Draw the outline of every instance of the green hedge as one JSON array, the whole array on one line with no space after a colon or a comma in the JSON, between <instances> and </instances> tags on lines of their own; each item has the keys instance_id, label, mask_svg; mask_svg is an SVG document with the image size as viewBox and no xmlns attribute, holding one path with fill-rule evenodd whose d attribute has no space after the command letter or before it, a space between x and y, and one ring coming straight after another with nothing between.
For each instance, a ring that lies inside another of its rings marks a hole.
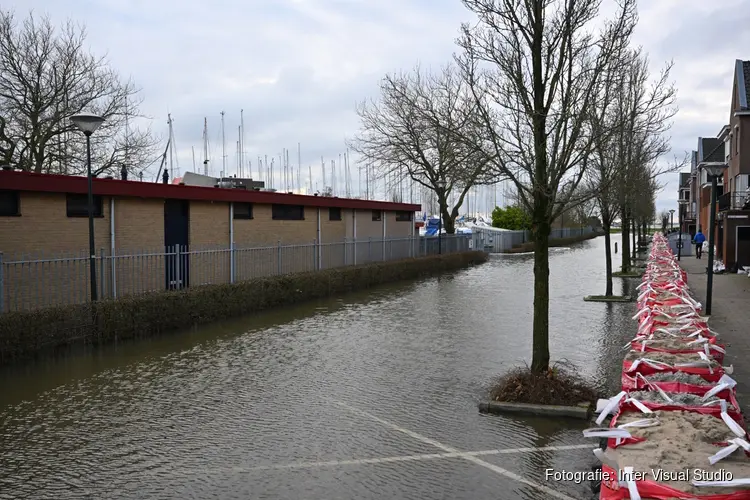
<instances>
[{"instance_id":1,"label":"green hedge","mask_svg":"<svg viewBox=\"0 0 750 500\"><path fill-rule=\"evenodd\" d=\"M549 239L549 247L555 247L564 246L592 239L602 235L605 233L596 231L587 235L568 237L570 238L565 238ZM534 242L527 242L526 242L502 253L522 253L534 251Z\"/></svg>"},{"instance_id":2,"label":"green hedge","mask_svg":"<svg viewBox=\"0 0 750 500\"><path fill-rule=\"evenodd\" d=\"M315 272L301 273L261 278L234 284L201 286L178 291L164 291L98 302L93 309L89 304L84 304L50 308L26 312L10 312L0 315L0 364L31 355L40 351L80 343L105 343L120 339L143 337L267 309L350 291L364 289L384 283L417 278L485 262L488 254L478 251L449 254L345 267Z\"/></svg>"}]
</instances>

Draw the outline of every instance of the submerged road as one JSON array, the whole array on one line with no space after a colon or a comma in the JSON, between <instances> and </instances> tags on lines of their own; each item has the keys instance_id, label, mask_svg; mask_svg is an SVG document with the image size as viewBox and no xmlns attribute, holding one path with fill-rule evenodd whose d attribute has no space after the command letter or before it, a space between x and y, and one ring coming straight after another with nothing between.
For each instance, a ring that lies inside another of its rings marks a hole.
<instances>
[{"instance_id":1,"label":"submerged road","mask_svg":"<svg viewBox=\"0 0 750 500\"><path fill-rule=\"evenodd\" d=\"M589 484L549 480L545 471L588 471L595 462L591 452L597 443L580 437L585 422L480 415L475 407L495 375L528 359L531 347L532 263L530 255L495 256L485 265L437 278L386 287L149 340L68 355L0 372L0 498L265 499L581 499L592 498ZM603 237L566 248L553 250L551 258L551 346L553 359L565 359L587 378L616 385L619 378L622 346L632 335L632 305L583 303L582 296L604 292Z\"/></svg>"}]
</instances>

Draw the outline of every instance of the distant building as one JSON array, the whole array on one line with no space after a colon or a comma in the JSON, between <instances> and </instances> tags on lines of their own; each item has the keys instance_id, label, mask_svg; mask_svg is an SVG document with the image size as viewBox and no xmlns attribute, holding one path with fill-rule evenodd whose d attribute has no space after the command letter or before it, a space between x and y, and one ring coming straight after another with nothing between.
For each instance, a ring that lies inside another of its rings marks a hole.
<instances>
[{"instance_id":1,"label":"distant building","mask_svg":"<svg viewBox=\"0 0 750 500\"><path fill-rule=\"evenodd\" d=\"M750 186L750 61L736 60L734 70L729 121L715 138L699 138L698 151L694 153L694 158L691 174L690 194L697 203L696 222L705 234L709 232L711 184L703 167L709 163L726 165L724 175L720 178L718 183L715 237L718 258L722 260L727 268L731 268L735 265L750 266L750 199L748 190Z\"/></svg>"}]
</instances>

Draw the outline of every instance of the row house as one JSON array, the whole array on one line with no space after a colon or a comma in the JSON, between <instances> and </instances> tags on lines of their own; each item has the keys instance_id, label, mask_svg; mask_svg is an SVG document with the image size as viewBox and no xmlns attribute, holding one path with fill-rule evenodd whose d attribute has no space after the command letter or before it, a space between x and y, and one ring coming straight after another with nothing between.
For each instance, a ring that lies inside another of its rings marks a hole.
<instances>
[{"instance_id":1,"label":"row house","mask_svg":"<svg viewBox=\"0 0 750 500\"><path fill-rule=\"evenodd\" d=\"M693 152L689 179L685 188L681 175L680 196L689 196L685 210L686 216L683 230L694 234L694 228L701 228L708 238L710 213L711 183L704 167L711 165L722 165L725 173L718 180L716 221L714 238L716 243L717 258L722 260L728 269L738 266L750 266L750 105L750 61L737 60L735 64L729 120L716 137L698 138L698 150Z\"/></svg>"}]
</instances>

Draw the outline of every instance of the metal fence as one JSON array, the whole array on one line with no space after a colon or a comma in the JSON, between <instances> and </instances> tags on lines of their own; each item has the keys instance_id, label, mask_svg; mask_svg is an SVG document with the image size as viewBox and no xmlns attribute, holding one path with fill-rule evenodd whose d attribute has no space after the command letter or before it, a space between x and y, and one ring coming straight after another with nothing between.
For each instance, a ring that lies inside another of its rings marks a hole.
<instances>
[{"instance_id":1,"label":"metal fence","mask_svg":"<svg viewBox=\"0 0 750 500\"><path fill-rule=\"evenodd\" d=\"M443 235L439 237L416 237L384 239L350 239L333 243L320 243L316 241L305 244L256 247L190 247L178 246L166 248L127 250L98 250L95 260L98 298L118 298L167 289L179 289L191 286L236 283L256 278L431 255L467 251L472 247L471 235ZM0 252L0 312L31 310L47 307L83 303L90 301L90 260L88 251L64 254L4 255Z\"/></svg>"},{"instance_id":2,"label":"metal fence","mask_svg":"<svg viewBox=\"0 0 750 500\"><path fill-rule=\"evenodd\" d=\"M530 241L531 235L531 231L514 231L502 230L495 228L484 228L472 227L472 246L477 249L486 251L492 253L497 253L507 251L517 246ZM594 228L588 227L553 229L550 235L550 239L558 239L589 235L594 232Z\"/></svg>"}]
</instances>

